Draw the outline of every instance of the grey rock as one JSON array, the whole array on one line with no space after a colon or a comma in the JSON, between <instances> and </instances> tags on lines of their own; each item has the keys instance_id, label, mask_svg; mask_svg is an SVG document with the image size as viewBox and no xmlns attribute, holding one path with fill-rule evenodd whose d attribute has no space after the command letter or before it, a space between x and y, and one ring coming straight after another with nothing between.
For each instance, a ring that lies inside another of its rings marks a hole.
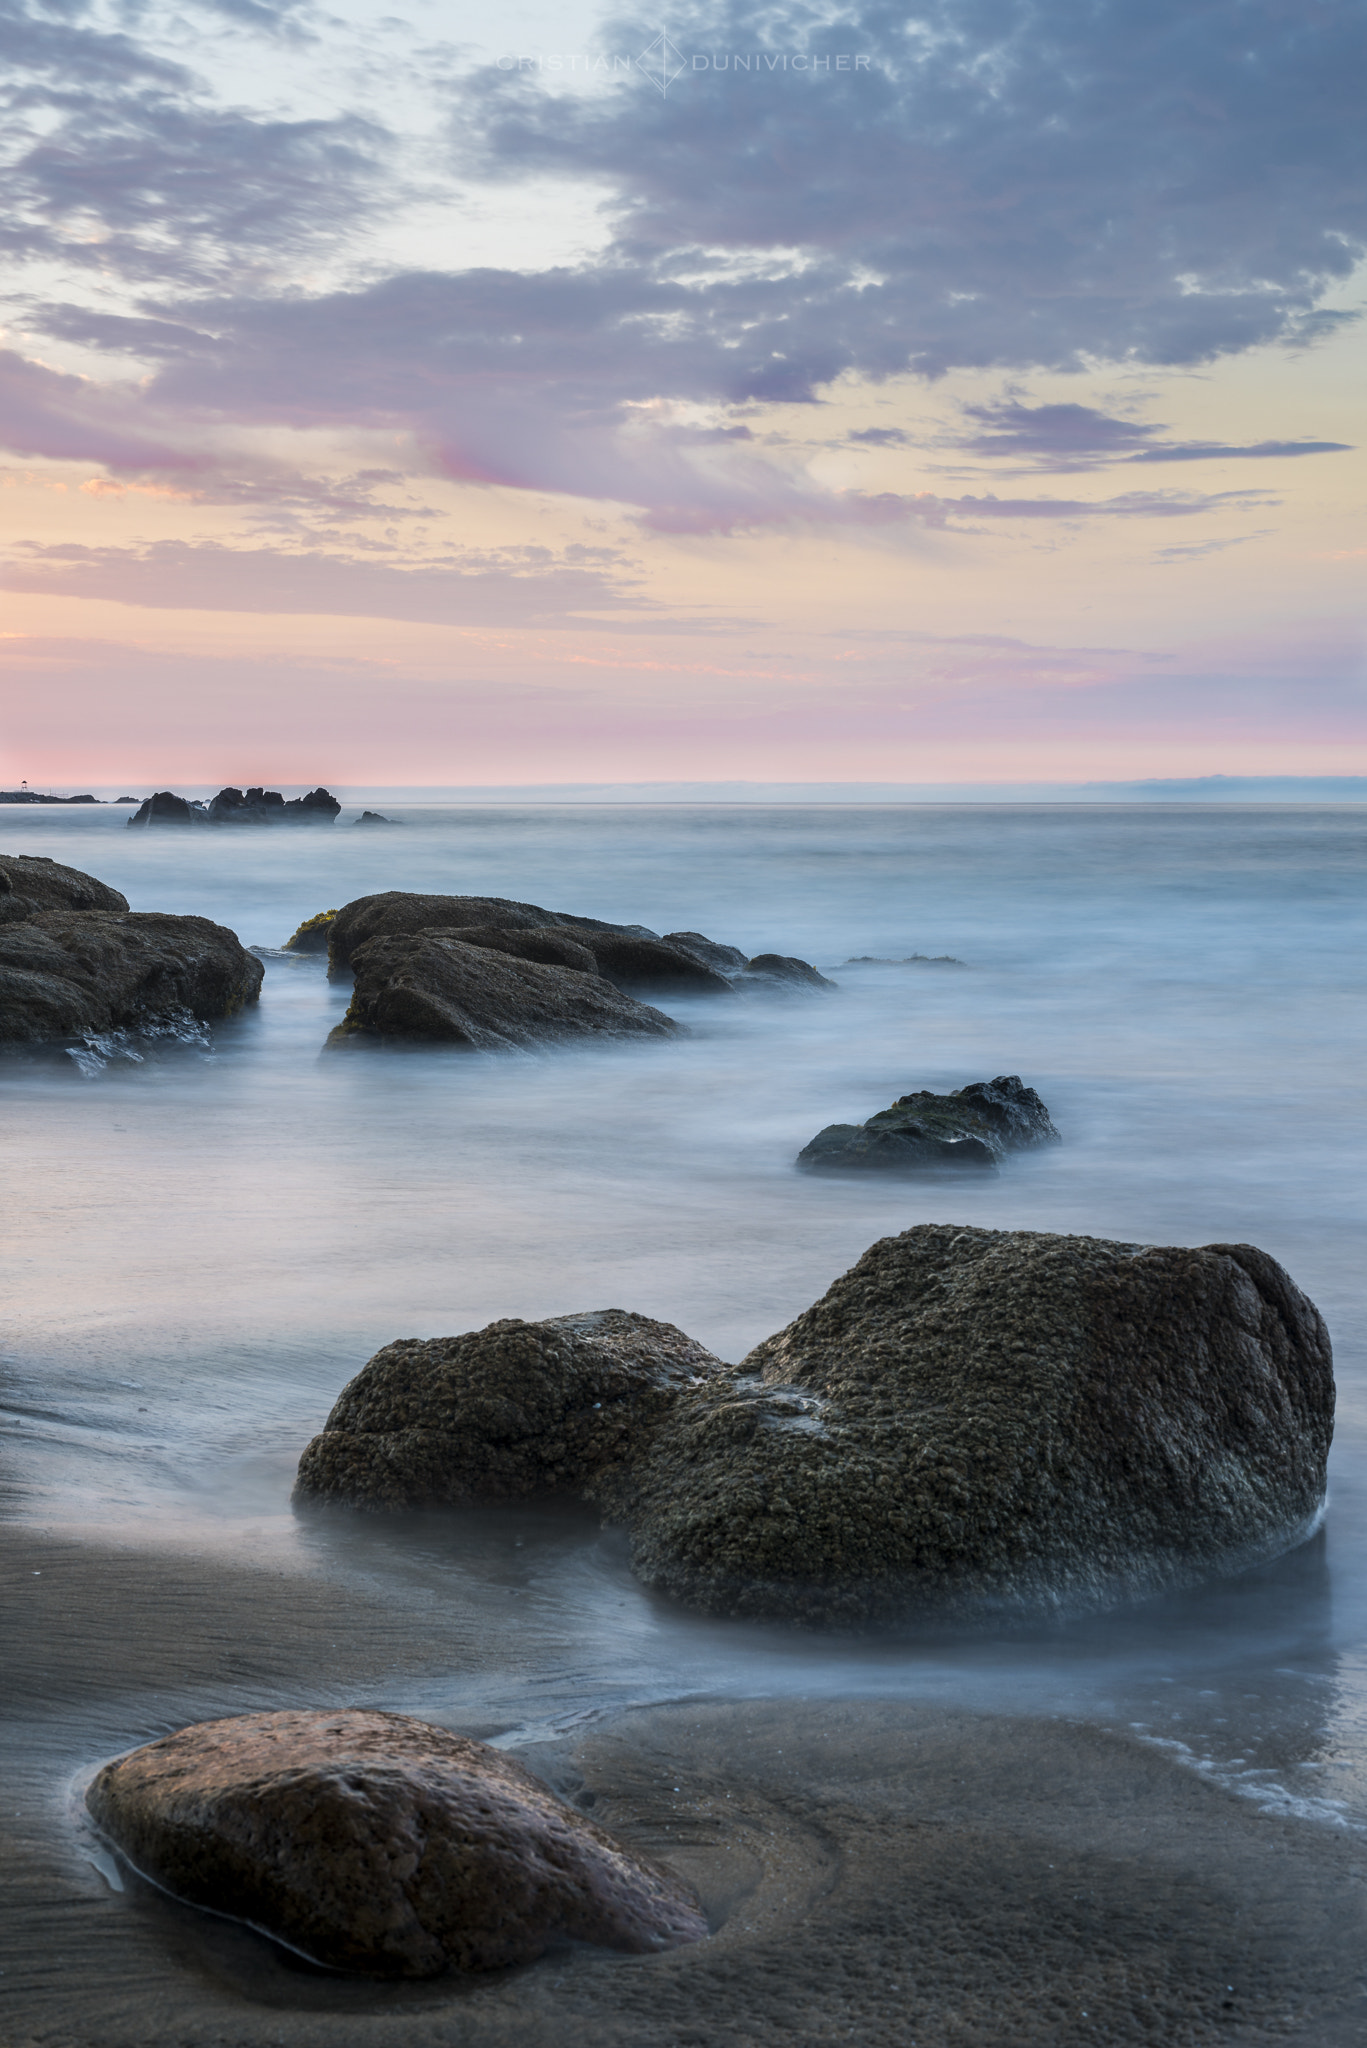
<instances>
[{"instance_id":1,"label":"grey rock","mask_svg":"<svg viewBox=\"0 0 1367 2048\"><path fill-rule=\"evenodd\" d=\"M334 914L330 938L330 971L341 972L350 966L354 951L377 937L406 936L429 930L482 927L506 930L543 927L559 922L552 913L539 906L505 899L396 891L389 891L355 899Z\"/></svg>"},{"instance_id":2,"label":"grey rock","mask_svg":"<svg viewBox=\"0 0 1367 2048\"><path fill-rule=\"evenodd\" d=\"M450 1970L490 1970L533 1961L553 1939L575 1939L631 1953L655 1952L700 1939L709 1931L693 1892L679 1877L628 1850L500 1750L405 1716L371 1709L260 1712L187 1727L104 1766L86 1794L93 1819L138 1871L180 1899L247 1922L324 1967L382 1977L424 1978Z\"/></svg>"},{"instance_id":3,"label":"grey rock","mask_svg":"<svg viewBox=\"0 0 1367 2048\"><path fill-rule=\"evenodd\" d=\"M454 1338L397 1341L383 1348L343 1390L322 1432L307 1445L299 1464L297 1497L387 1510L583 1491L593 1478L639 1450L651 1427L683 1392L724 1371L721 1362L672 1325L614 1309L531 1322L511 1318Z\"/></svg>"},{"instance_id":4,"label":"grey rock","mask_svg":"<svg viewBox=\"0 0 1367 2048\"><path fill-rule=\"evenodd\" d=\"M594 925L562 923L556 927L589 949L602 976L623 991L637 989L682 994L732 994L731 980L691 954L661 940Z\"/></svg>"},{"instance_id":5,"label":"grey rock","mask_svg":"<svg viewBox=\"0 0 1367 2048\"><path fill-rule=\"evenodd\" d=\"M649 1585L712 1612L833 1623L918 1619L959 1620L1095 1610L1240 1570L1302 1541L1321 1512L1335 1401L1329 1338L1319 1313L1272 1257L1251 1246L1152 1247L1080 1237L923 1225L875 1244L821 1299L742 1361L728 1386L683 1396L650 1435L640 1457L593 1481L592 1494L633 1532L634 1566Z\"/></svg>"},{"instance_id":6,"label":"grey rock","mask_svg":"<svg viewBox=\"0 0 1367 2048\"><path fill-rule=\"evenodd\" d=\"M355 984L346 1017L326 1042L338 1047L373 1039L418 1040L476 1049L506 1049L579 1037L675 1035L681 1028L670 1018L623 993L604 980L574 968L515 958L486 946L465 944L448 930L437 929L371 939L350 952Z\"/></svg>"},{"instance_id":7,"label":"grey rock","mask_svg":"<svg viewBox=\"0 0 1367 2048\"><path fill-rule=\"evenodd\" d=\"M259 996L263 966L230 931L202 917L106 910L51 910L0 930L0 1042L43 1045L74 1036L140 1028L185 1015L202 1022L228 1016Z\"/></svg>"},{"instance_id":8,"label":"grey rock","mask_svg":"<svg viewBox=\"0 0 1367 2048\"><path fill-rule=\"evenodd\" d=\"M514 957L567 968L596 976L599 971L593 952L561 927L537 927L519 930L506 930L487 926L455 927L448 935L462 943L485 947Z\"/></svg>"},{"instance_id":9,"label":"grey rock","mask_svg":"<svg viewBox=\"0 0 1367 2048\"><path fill-rule=\"evenodd\" d=\"M700 933L684 931L664 935L664 942L690 955L706 966L728 975L733 974L746 967L748 958L741 949L712 940Z\"/></svg>"},{"instance_id":10,"label":"grey rock","mask_svg":"<svg viewBox=\"0 0 1367 2048\"><path fill-rule=\"evenodd\" d=\"M199 803L193 803L169 791L160 791L144 800L132 817L127 820L128 828L147 828L154 825L169 825L192 826L208 823L207 808Z\"/></svg>"},{"instance_id":11,"label":"grey rock","mask_svg":"<svg viewBox=\"0 0 1367 2048\"><path fill-rule=\"evenodd\" d=\"M127 911L129 907L124 895L84 872L67 867L45 857L26 855L0 855L0 927L21 923L48 910L94 910Z\"/></svg>"},{"instance_id":12,"label":"grey rock","mask_svg":"<svg viewBox=\"0 0 1367 2048\"><path fill-rule=\"evenodd\" d=\"M342 809L340 803L325 789L319 788L300 798L287 801L280 792L253 787L243 791L235 787L225 787L209 802L207 814L210 824L274 825L331 824Z\"/></svg>"},{"instance_id":13,"label":"grey rock","mask_svg":"<svg viewBox=\"0 0 1367 2048\"><path fill-rule=\"evenodd\" d=\"M739 978L742 983L761 984L789 990L808 989L832 990L838 985L823 975L809 963L795 957L766 953L750 959L742 970Z\"/></svg>"},{"instance_id":14,"label":"grey rock","mask_svg":"<svg viewBox=\"0 0 1367 2048\"><path fill-rule=\"evenodd\" d=\"M831 1172L911 1172L935 1168L961 1168L991 1172L1006 1153L1059 1141L1059 1136L1040 1097L1017 1076L999 1076L994 1081L974 1083L944 1096L921 1090L906 1095L862 1125L827 1126L799 1154L797 1164L807 1170Z\"/></svg>"}]
</instances>

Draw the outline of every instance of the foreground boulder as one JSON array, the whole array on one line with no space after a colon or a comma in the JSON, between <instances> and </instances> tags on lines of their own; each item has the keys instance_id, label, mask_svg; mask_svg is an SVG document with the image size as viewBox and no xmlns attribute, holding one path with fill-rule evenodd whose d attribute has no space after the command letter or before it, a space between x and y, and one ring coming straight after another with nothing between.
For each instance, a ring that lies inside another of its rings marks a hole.
<instances>
[{"instance_id":1,"label":"foreground boulder","mask_svg":"<svg viewBox=\"0 0 1367 2048\"><path fill-rule=\"evenodd\" d=\"M1334 1403L1330 1342L1320 1315L1273 1258L1251 1246L1151 1247L1079 1237L924 1225L876 1243L816 1304L745 1358L725 1395L712 1388L676 1404L634 1472L598 1482L601 1497L632 1524L635 1568L649 1584L711 1611L827 1622L1088 1611L1239 1570L1303 1540L1322 1509Z\"/></svg>"},{"instance_id":2,"label":"foreground boulder","mask_svg":"<svg viewBox=\"0 0 1367 2048\"><path fill-rule=\"evenodd\" d=\"M232 1014L259 995L263 964L242 946L234 933L202 917L154 913L53 910L0 929L0 1043L39 1044L115 1030L140 1029L187 1015L201 1023Z\"/></svg>"},{"instance_id":3,"label":"foreground boulder","mask_svg":"<svg viewBox=\"0 0 1367 2048\"><path fill-rule=\"evenodd\" d=\"M351 966L353 954L369 941L381 937L412 936L424 931L479 927L509 930L543 927L557 922L552 913L540 907L507 899L398 891L387 891L354 900L331 914L329 953L330 972L342 972Z\"/></svg>"},{"instance_id":4,"label":"foreground boulder","mask_svg":"<svg viewBox=\"0 0 1367 2048\"><path fill-rule=\"evenodd\" d=\"M307 1446L299 1465L297 1497L387 1509L508 1499L584 1490L594 1477L638 1452L650 1429L681 1394L726 1371L720 1361L671 1325L615 1309L531 1322L511 1318L456 1338L399 1341L383 1348L344 1389L320 1434Z\"/></svg>"},{"instance_id":5,"label":"foreground boulder","mask_svg":"<svg viewBox=\"0 0 1367 2048\"><path fill-rule=\"evenodd\" d=\"M630 1852L500 1751L401 1714L356 1710L257 1713L191 1726L105 1766L91 1784L86 1803L97 1824L140 1872L182 1900L243 1920L325 1967L377 1976L422 1978L452 1969L489 1970L532 1961L556 1938L575 1939L633 1953L659 1951L700 1939L708 1930L695 1896L680 1879Z\"/></svg>"},{"instance_id":6,"label":"foreground boulder","mask_svg":"<svg viewBox=\"0 0 1367 2048\"><path fill-rule=\"evenodd\" d=\"M634 1567L647 1584L709 1612L827 1624L966 1621L1091 1611L1237 1572L1293 1546L1311 1533L1322 1508L1335 1399L1329 1338L1318 1312L1273 1258L1251 1246L1157 1247L1047 1234L923 1225L879 1242L814 1305L734 1367L724 1367L675 1329L621 1313L495 1325L467 1337L386 1347L347 1389L300 1465L300 1494L376 1508L579 1490L630 1532Z\"/></svg>"},{"instance_id":7,"label":"foreground boulder","mask_svg":"<svg viewBox=\"0 0 1367 2048\"><path fill-rule=\"evenodd\" d=\"M128 901L121 893L85 873L40 856L22 855L0 855L0 927L21 923L48 910L89 910L128 911Z\"/></svg>"},{"instance_id":8,"label":"foreground boulder","mask_svg":"<svg viewBox=\"0 0 1367 2048\"><path fill-rule=\"evenodd\" d=\"M329 1036L328 1045L341 1046L370 1039L415 1040L496 1051L580 1037L675 1035L680 1028L672 1019L632 998L598 976L572 968L516 958L487 946L467 944L441 929L373 939L350 954L356 983L345 1019Z\"/></svg>"},{"instance_id":9,"label":"foreground boulder","mask_svg":"<svg viewBox=\"0 0 1367 2048\"><path fill-rule=\"evenodd\" d=\"M921 1090L902 1097L862 1125L828 1125L798 1155L797 1165L809 1170L833 1172L865 1171L902 1172L944 1167L993 1171L1001 1157L1010 1152L1060 1141L1043 1100L1017 1076L1001 1076L990 1082L974 1083L944 1096Z\"/></svg>"}]
</instances>

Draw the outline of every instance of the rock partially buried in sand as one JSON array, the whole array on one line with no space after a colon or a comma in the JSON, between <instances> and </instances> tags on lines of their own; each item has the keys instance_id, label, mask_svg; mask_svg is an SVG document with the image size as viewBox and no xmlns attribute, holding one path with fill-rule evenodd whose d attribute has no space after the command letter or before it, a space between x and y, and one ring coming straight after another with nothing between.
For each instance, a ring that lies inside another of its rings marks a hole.
<instances>
[{"instance_id":1,"label":"rock partially buried in sand","mask_svg":"<svg viewBox=\"0 0 1367 2048\"><path fill-rule=\"evenodd\" d=\"M725 1371L720 1361L672 1325L615 1309L529 1322L511 1318L456 1338L394 1342L375 1355L338 1398L322 1433L307 1446L299 1465L297 1497L387 1509L519 1498L585 1489L593 1477L638 1451L655 1423L682 1393Z\"/></svg>"},{"instance_id":2,"label":"rock partially buried in sand","mask_svg":"<svg viewBox=\"0 0 1367 2048\"><path fill-rule=\"evenodd\" d=\"M0 927L21 923L50 910L103 910L128 912L129 904L121 893L82 871L72 869L45 857L22 855L0 855Z\"/></svg>"},{"instance_id":3,"label":"rock partially buried in sand","mask_svg":"<svg viewBox=\"0 0 1367 2048\"><path fill-rule=\"evenodd\" d=\"M635 1567L648 1584L714 1612L832 1623L911 1618L975 1619L1026 1611L1083 1612L1230 1574L1291 1547L1310 1533L1322 1508L1334 1403L1330 1342L1321 1316L1275 1260L1252 1246L1150 1247L1081 1237L924 1225L876 1243L816 1304L746 1357L725 1392L714 1386L675 1404L637 1466L593 1489L633 1530Z\"/></svg>"},{"instance_id":4,"label":"rock partially buried in sand","mask_svg":"<svg viewBox=\"0 0 1367 2048\"><path fill-rule=\"evenodd\" d=\"M331 1048L377 1040L439 1043L471 1049L502 1050L580 1038L675 1036L682 1027L659 1011L637 1001L598 976L569 967L516 958L485 945L467 945L447 930L429 930L406 936L375 938L351 953L355 986L346 1016L326 1041Z\"/></svg>"},{"instance_id":5,"label":"rock partially buried in sand","mask_svg":"<svg viewBox=\"0 0 1367 2048\"><path fill-rule=\"evenodd\" d=\"M202 917L157 913L51 910L0 931L0 1042L38 1044L114 1030L135 1030L186 1016L202 1023L230 1015L259 996L264 967L230 931Z\"/></svg>"},{"instance_id":6,"label":"rock partially buried in sand","mask_svg":"<svg viewBox=\"0 0 1367 2048\"><path fill-rule=\"evenodd\" d=\"M798 1155L797 1164L804 1169L828 1172L907 1172L934 1167L965 1168L991 1171L1006 1153L1061 1141L1042 1099L1017 1076L999 1076L994 1081L974 1083L945 1096L922 1090L904 1096L863 1124L826 1126Z\"/></svg>"},{"instance_id":7,"label":"rock partially buried in sand","mask_svg":"<svg viewBox=\"0 0 1367 2048\"><path fill-rule=\"evenodd\" d=\"M255 1713L191 1726L103 1767L86 1796L96 1823L141 1873L180 1899L243 1920L327 1968L379 1976L422 1978L453 1969L490 1970L533 1961L558 1937L640 1954L696 1942L709 1931L694 1895L680 1879L634 1855L497 1749L405 1716L375 1710Z\"/></svg>"}]
</instances>

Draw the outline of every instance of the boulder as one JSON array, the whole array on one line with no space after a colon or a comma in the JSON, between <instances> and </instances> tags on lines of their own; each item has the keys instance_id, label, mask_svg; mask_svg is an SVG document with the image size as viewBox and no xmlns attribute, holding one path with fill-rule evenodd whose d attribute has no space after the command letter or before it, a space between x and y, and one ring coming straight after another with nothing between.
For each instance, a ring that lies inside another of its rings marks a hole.
<instances>
[{"instance_id":1,"label":"boulder","mask_svg":"<svg viewBox=\"0 0 1367 2048\"><path fill-rule=\"evenodd\" d=\"M592 1481L593 1497L632 1528L634 1567L649 1585L712 1612L838 1624L911 1619L950 1621L1094 1610L1237 1571L1293 1546L1312 1532L1322 1508L1334 1402L1330 1341L1320 1314L1273 1258L1252 1246L1157 1247L1040 1233L923 1225L877 1243L812 1307L750 1353L729 1380L682 1396L651 1433L640 1457Z\"/></svg>"},{"instance_id":2,"label":"boulder","mask_svg":"<svg viewBox=\"0 0 1367 2048\"><path fill-rule=\"evenodd\" d=\"M282 793L257 786L244 790L229 786L221 790L208 804L207 815L209 823L261 825L317 823L330 824L341 810L341 805L327 790L320 788L303 797L287 801Z\"/></svg>"},{"instance_id":3,"label":"boulder","mask_svg":"<svg viewBox=\"0 0 1367 2048\"><path fill-rule=\"evenodd\" d=\"M145 1027L186 1015L202 1022L229 1015L258 996L264 968L230 931L202 917L106 910L51 910L0 930L0 1042L38 1044L113 1030Z\"/></svg>"},{"instance_id":4,"label":"boulder","mask_svg":"<svg viewBox=\"0 0 1367 2048\"><path fill-rule=\"evenodd\" d=\"M699 933L685 931L664 934L664 942L690 955L704 965L724 974L733 974L747 966L747 957L741 949L714 941Z\"/></svg>"},{"instance_id":5,"label":"boulder","mask_svg":"<svg viewBox=\"0 0 1367 2048\"><path fill-rule=\"evenodd\" d=\"M554 914L538 906L497 898L388 891L353 900L333 915L329 952L330 970L338 973L350 966L355 950L377 937L408 936L428 930L482 927L506 930L548 926L558 922Z\"/></svg>"},{"instance_id":6,"label":"boulder","mask_svg":"<svg viewBox=\"0 0 1367 2048\"><path fill-rule=\"evenodd\" d=\"M91 910L128 911L128 901L121 893L81 871L61 865L47 857L24 855L0 855L0 927L21 923L47 910Z\"/></svg>"},{"instance_id":7,"label":"boulder","mask_svg":"<svg viewBox=\"0 0 1367 2048\"><path fill-rule=\"evenodd\" d=\"M329 949L330 936L333 924L339 913L335 908L315 914L304 920L296 930L285 942L284 950L308 954L326 954Z\"/></svg>"},{"instance_id":8,"label":"boulder","mask_svg":"<svg viewBox=\"0 0 1367 2048\"><path fill-rule=\"evenodd\" d=\"M810 964L796 957L766 953L750 959L741 971L739 979L743 983L762 983L774 988L831 990L838 986Z\"/></svg>"},{"instance_id":9,"label":"boulder","mask_svg":"<svg viewBox=\"0 0 1367 2048\"><path fill-rule=\"evenodd\" d=\"M573 969L596 977L599 971L594 955L588 947L559 927L551 927L511 930L487 926L456 927L447 935L465 944L485 947L514 957Z\"/></svg>"},{"instance_id":10,"label":"boulder","mask_svg":"<svg viewBox=\"0 0 1367 2048\"><path fill-rule=\"evenodd\" d=\"M1005 1153L1061 1141L1042 1099L1017 1076L999 1076L994 1081L974 1083L944 1096L923 1090L907 1094L863 1124L826 1126L799 1154L797 1164L807 1170L834 1172L866 1171L902 1172L944 1167L992 1171Z\"/></svg>"},{"instance_id":11,"label":"boulder","mask_svg":"<svg viewBox=\"0 0 1367 2048\"><path fill-rule=\"evenodd\" d=\"M356 825L392 825L401 824L403 821L391 820L387 816L365 809L355 821Z\"/></svg>"},{"instance_id":12,"label":"boulder","mask_svg":"<svg viewBox=\"0 0 1367 2048\"><path fill-rule=\"evenodd\" d=\"M356 983L345 1019L329 1036L328 1045L341 1046L368 1038L422 1040L478 1049L504 1049L578 1037L674 1035L681 1029L674 1021L596 977L577 969L514 958L492 948L465 944L445 929L374 938L350 952Z\"/></svg>"},{"instance_id":13,"label":"boulder","mask_svg":"<svg viewBox=\"0 0 1367 2048\"><path fill-rule=\"evenodd\" d=\"M732 981L695 956L661 940L594 925L565 923L555 927L590 950L599 974L621 990L643 989L680 994L732 994Z\"/></svg>"},{"instance_id":14,"label":"boulder","mask_svg":"<svg viewBox=\"0 0 1367 2048\"><path fill-rule=\"evenodd\" d=\"M594 1477L640 1451L650 1429L681 1394L726 1371L718 1360L672 1325L616 1309L530 1322L511 1318L459 1337L398 1341L383 1348L343 1390L322 1431L305 1449L298 1469L297 1497L382 1509L509 1499L584 1490Z\"/></svg>"},{"instance_id":15,"label":"boulder","mask_svg":"<svg viewBox=\"0 0 1367 2048\"><path fill-rule=\"evenodd\" d=\"M104 1766L87 1792L87 1806L97 1824L139 1872L181 1900L245 1921L325 1968L385 1977L424 1978L452 1969L487 1970L531 1962L555 1939L575 1939L631 1953L659 1951L700 1939L709 1931L693 1892L678 1876L634 1854L499 1750L398 1713L347 1709L253 1713L187 1727Z\"/></svg>"},{"instance_id":16,"label":"boulder","mask_svg":"<svg viewBox=\"0 0 1367 2048\"><path fill-rule=\"evenodd\" d=\"M144 800L132 817L126 822L129 828L146 828L155 824L192 825L207 823L209 814L203 805L191 802L169 791L161 791Z\"/></svg>"}]
</instances>

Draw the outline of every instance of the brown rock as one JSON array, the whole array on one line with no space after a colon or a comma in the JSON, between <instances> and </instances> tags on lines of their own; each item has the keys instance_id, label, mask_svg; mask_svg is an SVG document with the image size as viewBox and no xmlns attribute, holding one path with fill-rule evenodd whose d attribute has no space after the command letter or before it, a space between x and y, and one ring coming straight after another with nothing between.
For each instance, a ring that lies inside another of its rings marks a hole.
<instances>
[{"instance_id":1,"label":"brown rock","mask_svg":"<svg viewBox=\"0 0 1367 2048\"><path fill-rule=\"evenodd\" d=\"M488 947L465 944L443 929L374 939L350 953L356 984L345 1020L329 1036L328 1045L344 1045L359 1038L416 1039L478 1049L504 1049L578 1037L674 1035L681 1029L674 1021L585 971L514 958Z\"/></svg>"},{"instance_id":2,"label":"brown rock","mask_svg":"<svg viewBox=\"0 0 1367 2048\"><path fill-rule=\"evenodd\" d=\"M234 933L202 917L100 910L52 910L0 930L0 1042L36 1044L118 1029L137 1029L185 1014L201 1022L229 1015L258 996L264 972L260 961L242 946Z\"/></svg>"},{"instance_id":3,"label":"brown rock","mask_svg":"<svg viewBox=\"0 0 1367 2048\"><path fill-rule=\"evenodd\" d=\"M447 934L464 944L480 946L515 957L548 965L567 967L596 976L599 971L593 952L575 937L558 927L509 929L487 926L456 927Z\"/></svg>"},{"instance_id":4,"label":"brown rock","mask_svg":"<svg viewBox=\"0 0 1367 2048\"><path fill-rule=\"evenodd\" d=\"M495 898L396 891L389 891L353 900L334 913L330 936L330 971L346 970L358 948L375 938L412 935L429 930L480 927L509 930L548 926L559 922L553 913L535 905Z\"/></svg>"},{"instance_id":5,"label":"brown rock","mask_svg":"<svg viewBox=\"0 0 1367 2048\"><path fill-rule=\"evenodd\" d=\"M48 910L91 910L128 911L128 901L121 893L89 875L44 857L21 855L0 855L0 927L19 923Z\"/></svg>"},{"instance_id":6,"label":"brown rock","mask_svg":"<svg viewBox=\"0 0 1367 2048\"><path fill-rule=\"evenodd\" d=\"M299 1463L298 1496L387 1509L523 1497L584 1488L594 1475L642 1449L652 1425L681 1394L724 1370L719 1360L671 1325L616 1309L530 1322L510 1318L452 1339L401 1340L384 1347L343 1390L321 1434L308 1445Z\"/></svg>"},{"instance_id":7,"label":"brown rock","mask_svg":"<svg viewBox=\"0 0 1367 2048\"><path fill-rule=\"evenodd\" d=\"M255 1713L186 1728L105 1766L92 1783L86 1802L97 1823L140 1872L181 1899L245 1921L326 1967L380 1976L429 1977L451 1968L486 1970L532 1961L555 1938L572 1938L638 1954L700 1940L708 1930L692 1891L671 1873L634 1855L498 1750L402 1715L366 1710Z\"/></svg>"},{"instance_id":8,"label":"brown rock","mask_svg":"<svg viewBox=\"0 0 1367 2048\"><path fill-rule=\"evenodd\" d=\"M284 950L307 954L324 954L328 952L332 926L339 913L335 908L317 913L303 921L296 930L285 942Z\"/></svg>"}]
</instances>

